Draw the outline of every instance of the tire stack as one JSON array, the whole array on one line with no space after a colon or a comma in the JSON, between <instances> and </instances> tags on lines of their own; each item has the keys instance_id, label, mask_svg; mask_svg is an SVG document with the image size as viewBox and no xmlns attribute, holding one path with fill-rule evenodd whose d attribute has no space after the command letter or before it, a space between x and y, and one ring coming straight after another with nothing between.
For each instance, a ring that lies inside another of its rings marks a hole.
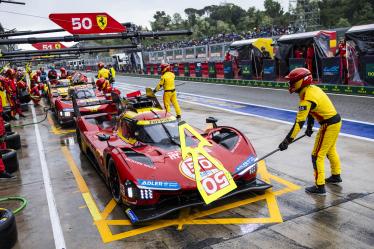
<instances>
[{"instance_id":1,"label":"tire stack","mask_svg":"<svg viewBox=\"0 0 374 249\"><path fill-rule=\"evenodd\" d=\"M6 209L0 208L0 248L3 249L10 249L14 246L17 241L18 235L17 231L16 222L14 215L11 211Z\"/></svg>"},{"instance_id":2,"label":"tire stack","mask_svg":"<svg viewBox=\"0 0 374 249\"><path fill-rule=\"evenodd\" d=\"M19 170L19 164L16 150L21 148L21 143L20 136L18 133L14 132L11 131L11 127L9 123L6 123L5 126L6 131L5 144L6 142L7 149L0 149L0 153L2 157L3 162L5 166L5 170L9 173L13 173Z\"/></svg>"}]
</instances>

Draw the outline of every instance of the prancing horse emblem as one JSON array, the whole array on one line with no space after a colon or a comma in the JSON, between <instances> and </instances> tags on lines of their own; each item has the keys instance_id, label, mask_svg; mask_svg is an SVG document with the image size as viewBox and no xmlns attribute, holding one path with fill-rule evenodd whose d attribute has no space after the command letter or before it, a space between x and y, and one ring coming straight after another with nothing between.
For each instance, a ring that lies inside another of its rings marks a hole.
<instances>
[{"instance_id":1,"label":"prancing horse emblem","mask_svg":"<svg viewBox=\"0 0 374 249\"><path fill-rule=\"evenodd\" d=\"M104 30L107 26L107 16L103 15L97 15L96 18L97 23L101 30Z\"/></svg>"}]
</instances>

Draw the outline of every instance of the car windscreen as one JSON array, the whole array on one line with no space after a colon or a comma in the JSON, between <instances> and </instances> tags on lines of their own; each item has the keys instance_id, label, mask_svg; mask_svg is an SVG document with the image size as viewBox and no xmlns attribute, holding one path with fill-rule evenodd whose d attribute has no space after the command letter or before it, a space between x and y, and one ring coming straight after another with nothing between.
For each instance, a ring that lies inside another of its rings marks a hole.
<instances>
[{"instance_id":1,"label":"car windscreen","mask_svg":"<svg viewBox=\"0 0 374 249\"><path fill-rule=\"evenodd\" d=\"M172 122L168 122L160 124L146 125L140 125L137 127L136 138L139 141L144 143L159 144L171 144L180 143L179 133L178 128L178 124L177 120ZM186 136L186 142L189 147L195 144L194 140L190 136Z\"/></svg>"},{"instance_id":2,"label":"car windscreen","mask_svg":"<svg viewBox=\"0 0 374 249\"><path fill-rule=\"evenodd\" d=\"M92 90L94 89L81 89L76 92L76 95L77 99L83 99L94 98L96 96L94 91Z\"/></svg>"}]
</instances>

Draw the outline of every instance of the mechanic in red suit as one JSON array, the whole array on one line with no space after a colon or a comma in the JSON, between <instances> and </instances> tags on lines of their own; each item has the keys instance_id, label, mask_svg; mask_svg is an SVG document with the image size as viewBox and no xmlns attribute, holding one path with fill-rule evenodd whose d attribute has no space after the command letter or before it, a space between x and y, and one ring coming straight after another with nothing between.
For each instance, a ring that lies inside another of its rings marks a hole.
<instances>
[{"instance_id":1,"label":"mechanic in red suit","mask_svg":"<svg viewBox=\"0 0 374 249\"><path fill-rule=\"evenodd\" d=\"M17 98L17 92L16 75L15 71L12 69L8 69L6 72L7 79L3 80L3 87L5 88L6 92L7 100L11 108L11 118L12 120L16 120L16 114L17 114L21 117L25 117L22 113L20 106L19 100Z\"/></svg>"},{"instance_id":2,"label":"mechanic in red suit","mask_svg":"<svg viewBox=\"0 0 374 249\"><path fill-rule=\"evenodd\" d=\"M342 80L344 77L344 84L348 84L348 71L346 55L346 42L344 39L339 42L337 54L339 54L340 58L340 76Z\"/></svg>"},{"instance_id":3,"label":"mechanic in red suit","mask_svg":"<svg viewBox=\"0 0 374 249\"><path fill-rule=\"evenodd\" d=\"M307 48L307 55L306 60L307 68L312 74L313 72L313 64L314 54L315 56L314 52L314 48L313 44L309 44Z\"/></svg>"},{"instance_id":4,"label":"mechanic in red suit","mask_svg":"<svg viewBox=\"0 0 374 249\"><path fill-rule=\"evenodd\" d=\"M66 79L68 75L67 74L66 69L63 67L61 67L60 70L61 74L60 75L60 79Z\"/></svg>"},{"instance_id":5,"label":"mechanic in red suit","mask_svg":"<svg viewBox=\"0 0 374 249\"><path fill-rule=\"evenodd\" d=\"M6 145L4 139L6 134L4 121L2 115L3 113L2 100L0 95L0 149L6 149ZM12 179L17 178L7 172L6 171L5 166L2 159L2 155L0 153L0 180ZM3 82L4 78L2 78L1 77L0 82Z\"/></svg>"},{"instance_id":6,"label":"mechanic in red suit","mask_svg":"<svg viewBox=\"0 0 374 249\"><path fill-rule=\"evenodd\" d=\"M122 93L118 90L118 89L111 86L109 80L107 80L104 78L100 78L96 81L96 85L99 91L101 91L105 94L109 94L113 92L119 95Z\"/></svg>"},{"instance_id":7,"label":"mechanic in red suit","mask_svg":"<svg viewBox=\"0 0 374 249\"><path fill-rule=\"evenodd\" d=\"M35 85L38 85L41 74L41 72L42 71L38 70L33 74L32 74L31 78L31 82L30 86L31 90Z\"/></svg>"},{"instance_id":8,"label":"mechanic in red suit","mask_svg":"<svg viewBox=\"0 0 374 249\"><path fill-rule=\"evenodd\" d=\"M38 106L41 99L40 89L41 90L45 89L44 88L44 85L41 83L37 84L35 84L30 90L30 95L32 100L34 104L34 106Z\"/></svg>"},{"instance_id":9,"label":"mechanic in red suit","mask_svg":"<svg viewBox=\"0 0 374 249\"><path fill-rule=\"evenodd\" d=\"M301 48L297 47L294 51L294 58L298 58L299 59L303 58L303 52Z\"/></svg>"}]
</instances>

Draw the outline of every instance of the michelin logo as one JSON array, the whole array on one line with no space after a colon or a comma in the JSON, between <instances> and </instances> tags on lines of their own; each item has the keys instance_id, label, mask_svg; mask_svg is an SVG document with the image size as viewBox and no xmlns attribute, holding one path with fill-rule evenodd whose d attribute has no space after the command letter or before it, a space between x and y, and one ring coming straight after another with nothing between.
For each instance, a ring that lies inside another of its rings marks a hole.
<instances>
[{"instance_id":1,"label":"michelin logo","mask_svg":"<svg viewBox=\"0 0 374 249\"><path fill-rule=\"evenodd\" d=\"M178 190L181 188L178 182L174 182L162 181L149 180L137 179L139 189L140 188L154 189L161 190Z\"/></svg>"}]
</instances>

